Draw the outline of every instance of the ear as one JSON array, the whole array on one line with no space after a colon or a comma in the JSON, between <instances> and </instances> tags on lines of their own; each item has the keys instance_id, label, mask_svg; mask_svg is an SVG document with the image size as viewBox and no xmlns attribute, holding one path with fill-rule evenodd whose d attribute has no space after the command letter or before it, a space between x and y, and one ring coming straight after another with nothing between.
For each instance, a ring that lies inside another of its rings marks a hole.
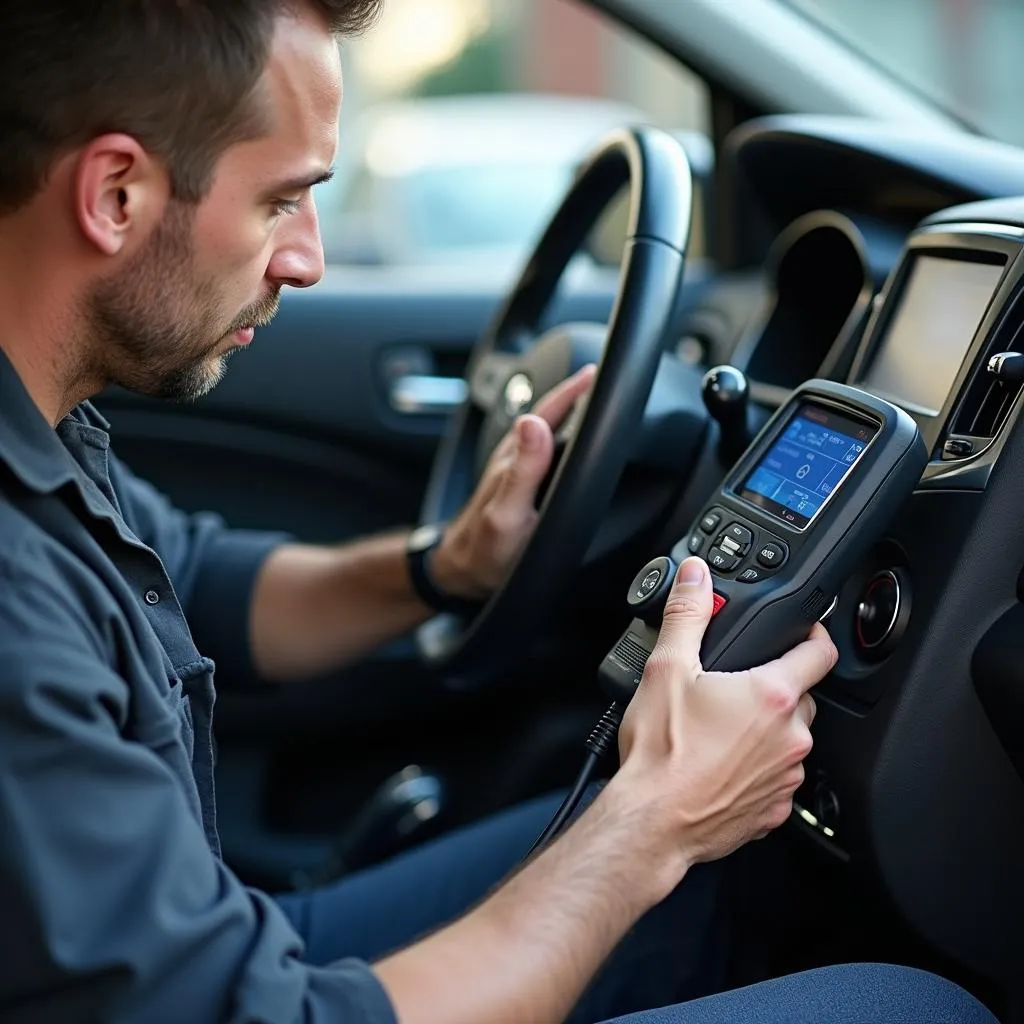
<instances>
[{"instance_id":1,"label":"ear","mask_svg":"<svg viewBox=\"0 0 1024 1024\"><path fill-rule=\"evenodd\" d=\"M111 133L94 139L80 151L73 175L73 199L76 218L83 235L102 254L112 256L119 254L135 239L144 237L162 217L170 195L169 180L162 166L130 135Z\"/></svg>"}]
</instances>

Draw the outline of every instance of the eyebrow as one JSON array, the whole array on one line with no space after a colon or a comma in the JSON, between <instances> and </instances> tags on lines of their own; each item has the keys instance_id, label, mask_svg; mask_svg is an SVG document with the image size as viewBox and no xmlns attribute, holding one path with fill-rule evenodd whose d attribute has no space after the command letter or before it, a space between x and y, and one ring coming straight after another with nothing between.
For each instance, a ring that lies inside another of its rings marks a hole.
<instances>
[{"instance_id":1,"label":"eyebrow","mask_svg":"<svg viewBox=\"0 0 1024 1024\"><path fill-rule=\"evenodd\" d=\"M284 194L294 192L300 192L326 182L334 176L334 168L329 168L328 170L291 179L278 183L269 190L267 194Z\"/></svg>"}]
</instances>

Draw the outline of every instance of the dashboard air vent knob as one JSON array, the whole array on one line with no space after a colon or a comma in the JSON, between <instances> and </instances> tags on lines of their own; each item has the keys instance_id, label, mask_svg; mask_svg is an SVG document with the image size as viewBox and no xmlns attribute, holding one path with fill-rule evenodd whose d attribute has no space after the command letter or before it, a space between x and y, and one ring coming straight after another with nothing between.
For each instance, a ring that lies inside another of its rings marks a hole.
<instances>
[{"instance_id":1,"label":"dashboard air vent knob","mask_svg":"<svg viewBox=\"0 0 1024 1024\"><path fill-rule=\"evenodd\" d=\"M1011 351L994 354L990 357L987 364L987 372L1008 385L1019 386L1024 383L1024 353Z\"/></svg>"},{"instance_id":2,"label":"dashboard air vent knob","mask_svg":"<svg viewBox=\"0 0 1024 1024\"><path fill-rule=\"evenodd\" d=\"M994 437L1005 420L1024 383L1024 353L1010 350L993 354L987 361L983 379L988 381L988 387L982 400L968 426L968 433L985 438ZM964 420L962 415L957 419Z\"/></svg>"}]
</instances>

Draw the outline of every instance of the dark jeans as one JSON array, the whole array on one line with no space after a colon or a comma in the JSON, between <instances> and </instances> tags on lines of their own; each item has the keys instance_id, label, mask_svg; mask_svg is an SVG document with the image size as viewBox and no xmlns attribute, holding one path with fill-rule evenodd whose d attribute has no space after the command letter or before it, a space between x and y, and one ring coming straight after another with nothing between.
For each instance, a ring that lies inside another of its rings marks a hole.
<instances>
[{"instance_id":1,"label":"dark jeans","mask_svg":"<svg viewBox=\"0 0 1024 1024\"><path fill-rule=\"evenodd\" d=\"M987 1011L956 986L923 972L880 965L853 965L814 971L702 999L721 988L722 942L716 909L720 873L715 865L704 865L692 871L672 896L649 913L624 939L570 1016L571 1024L592 1024L614 1018L625 1024L849 1024L996 1024ZM459 916L488 892L519 862L560 802L554 797L536 800L449 835L318 891L280 896L279 902L307 943L306 960L322 965L349 955L372 961Z\"/></svg>"}]
</instances>

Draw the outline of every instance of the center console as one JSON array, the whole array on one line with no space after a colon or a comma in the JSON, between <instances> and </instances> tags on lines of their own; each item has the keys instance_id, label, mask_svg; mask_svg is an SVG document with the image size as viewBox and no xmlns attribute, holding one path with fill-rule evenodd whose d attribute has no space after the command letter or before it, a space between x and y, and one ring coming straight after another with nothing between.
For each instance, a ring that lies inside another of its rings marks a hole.
<instances>
[{"instance_id":1,"label":"center console","mask_svg":"<svg viewBox=\"0 0 1024 1024\"><path fill-rule=\"evenodd\" d=\"M844 382L902 409L916 424L928 453L920 479L879 540L846 579L828 625L841 655L836 669L815 692L819 710L805 784L797 794L797 827L832 856L870 866L909 920L936 946L982 972L1008 975L1019 967L1024 940L1006 940L1024 910L1024 597L1024 432L1016 428L1024 399L1021 394L1024 349L1024 201L943 214L915 230L873 307ZM827 444L851 453L861 441L856 421L831 419L826 422L801 421L736 482L735 499L795 528L827 513L833 481L812 468L795 480L812 426L821 430ZM721 535L713 530L687 542L710 559L731 554Z\"/></svg>"},{"instance_id":2,"label":"center console","mask_svg":"<svg viewBox=\"0 0 1024 1024\"><path fill-rule=\"evenodd\" d=\"M916 421L930 455L917 488L918 492L983 492L1020 409L1021 376L1005 370L1024 361L1024 230L1013 224L953 221L923 227L910 237L896 268L874 302L870 319L853 359L847 382L901 408ZM839 668L825 689L840 705L862 715L876 703L885 689L885 661L896 651L913 616L913 602L920 594L920 566L911 566L907 543L889 539L854 574L841 596L835 630L842 652ZM834 807L833 795L827 793L823 804Z\"/></svg>"},{"instance_id":3,"label":"center console","mask_svg":"<svg viewBox=\"0 0 1024 1024\"><path fill-rule=\"evenodd\" d=\"M925 474L925 485L983 488L998 451L997 441L1015 407L1020 387L1008 387L988 365L996 353L1024 350L1024 336L1019 337L1024 309L1017 309L1022 276L1020 255L1024 246L1024 231L1012 225L952 223L925 227L912 236L894 273L874 303L874 310L852 365L849 382L895 403L914 416L932 452L932 462Z\"/></svg>"}]
</instances>

